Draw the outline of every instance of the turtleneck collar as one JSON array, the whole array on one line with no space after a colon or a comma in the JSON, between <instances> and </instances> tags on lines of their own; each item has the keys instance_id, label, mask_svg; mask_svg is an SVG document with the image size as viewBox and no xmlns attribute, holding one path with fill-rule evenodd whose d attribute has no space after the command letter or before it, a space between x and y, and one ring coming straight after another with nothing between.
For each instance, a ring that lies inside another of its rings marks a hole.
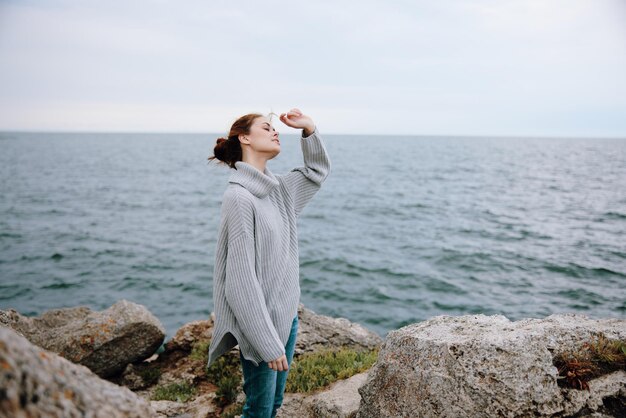
<instances>
[{"instance_id":1,"label":"turtleneck collar","mask_svg":"<svg viewBox=\"0 0 626 418\"><path fill-rule=\"evenodd\" d=\"M237 183L241 185L257 197L262 198L268 195L273 189L279 185L279 182L266 165L264 172L262 172L254 166L243 161L237 161L235 164L236 170L230 175L229 182L232 183Z\"/></svg>"}]
</instances>

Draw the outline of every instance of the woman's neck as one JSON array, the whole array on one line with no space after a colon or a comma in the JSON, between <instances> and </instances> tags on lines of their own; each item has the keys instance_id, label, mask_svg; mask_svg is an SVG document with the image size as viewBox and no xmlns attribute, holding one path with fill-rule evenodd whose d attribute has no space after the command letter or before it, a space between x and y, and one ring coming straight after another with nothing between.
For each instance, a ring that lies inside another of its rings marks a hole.
<instances>
[{"instance_id":1,"label":"woman's neck","mask_svg":"<svg viewBox=\"0 0 626 418\"><path fill-rule=\"evenodd\" d=\"M243 161L253 166L263 173L265 170L267 162L267 159L264 158L260 156L256 157L247 155L242 158L242 162Z\"/></svg>"}]
</instances>

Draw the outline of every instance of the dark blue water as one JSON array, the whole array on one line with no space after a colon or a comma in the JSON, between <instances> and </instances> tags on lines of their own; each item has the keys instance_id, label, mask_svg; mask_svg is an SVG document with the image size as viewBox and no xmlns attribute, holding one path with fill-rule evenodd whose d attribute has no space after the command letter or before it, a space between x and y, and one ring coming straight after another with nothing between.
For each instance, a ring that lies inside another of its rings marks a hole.
<instances>
[{"instance_id":1,"label":"dark blue water","mask_svg":"<svg viewBox=\"0 0 626 418\"><path fill-rule=\"evenodd\" d=\"M316 312L359 322L383 336L390 330L440 314L499 313L513 320L573 311L595 317L626 317L626 139L486 138L350 136L323 135L333 163L331 175L299 219L302 302ZM84 305L101 311L123 298L145 305L164 323L170 337L182 323L207 317L212 309L212 272L221 198L229 175L229 168L206 163L217 135L138 134L57 134L1 133L0 138L0 309L14 308L26 315L37 315L51 308ZM297 136L283 135L281 155L268 164L274 173L283 173L302 162Z\"/></svg>"}]
</instances>

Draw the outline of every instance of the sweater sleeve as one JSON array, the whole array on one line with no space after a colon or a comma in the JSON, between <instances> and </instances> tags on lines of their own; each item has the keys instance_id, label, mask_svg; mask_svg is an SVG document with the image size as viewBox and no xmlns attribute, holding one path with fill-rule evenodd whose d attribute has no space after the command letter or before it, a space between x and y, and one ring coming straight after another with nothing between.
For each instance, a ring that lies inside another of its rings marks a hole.
<instances>
[{"instance_id":1,"label":"sweater sleeve","mask_svg":"<svg viewBox=\"0 0 626 418\"><path fill-rule=\"evenodd\" d=\"M304 166L294 168L286 174L276 176L283 180L288 192L292 197L294 202L296 216L299 216L302 210L317 192L330 172L331 168L331 163L325 146L320 136L316 125L314 132L306 138L303 131L300 141L303 154Z\"/></svg>"},{"instance_id":2,"label":"sweater sleeve","mask_svg":"<svg viewBox=\"0 0 626 418\"><path fill-rule=\"evenodd\" d=\"M255 249L253 237L246 230L242 230L228 239L226 262L225 297L237 320L239 326L247 339L265 362L272 361L285 354L285 349L280 339L267 309L265 298L256 274L255 265ZM230 215L235 215L239 212L237 207ZM239 222L246 222L240 218Z\"/></svg>"}]
</instances>

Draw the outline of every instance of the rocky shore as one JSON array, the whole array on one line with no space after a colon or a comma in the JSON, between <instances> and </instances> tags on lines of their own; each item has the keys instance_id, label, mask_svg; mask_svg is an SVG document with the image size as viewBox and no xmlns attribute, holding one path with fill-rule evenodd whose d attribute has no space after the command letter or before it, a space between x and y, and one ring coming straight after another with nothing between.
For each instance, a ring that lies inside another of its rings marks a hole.
<instances>
[{"instance_id":1,"label":"rocky shore","mask_svg":"<svg viewBox=\"0 0 626 418\"><path fill-rule=\"evenodd\" d=\"M439 316L392 331L384 338L344 318L333 318L317 314L300 304L298 314L300 322L295 355L280 417L626 417L626 319L593 319L577 314L552 315L542 319L525 319L513 322L500 315ZM194 418L239 416L244 397L237 347L219 359L210 369L206 369L206 356L213 329L213 317L185 324L167 343L162 323L144 307L123 299L104 311L95 312L85 307L57 309L29 318L13 310L0 311L0 417L167 417Z\"/></svg>"}]
</instances>

